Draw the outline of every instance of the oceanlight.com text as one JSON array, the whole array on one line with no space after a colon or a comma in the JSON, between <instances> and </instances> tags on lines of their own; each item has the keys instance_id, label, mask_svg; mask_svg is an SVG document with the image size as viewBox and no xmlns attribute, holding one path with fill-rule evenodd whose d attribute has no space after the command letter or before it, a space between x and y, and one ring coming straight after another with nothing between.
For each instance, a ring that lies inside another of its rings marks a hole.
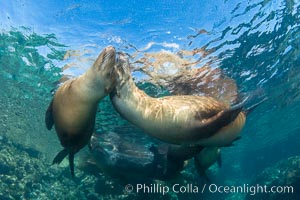
<instances>
[{"instance_id":1,"label":"oceanlight.com text","mask_svg":"<svg viewBox=\"0 0 300 200\"><path fill-rule=\"evenodd\" d=\"M209 192L212 193L246 193L252 195L254 195L260 193L291 193L291 195L294 191L294 190L293 186L274 186L260 185L258 184L254 185L244 184L240 186L225 186L213 184L209 184L208 187Z\"/></svg>"}]
</instances>

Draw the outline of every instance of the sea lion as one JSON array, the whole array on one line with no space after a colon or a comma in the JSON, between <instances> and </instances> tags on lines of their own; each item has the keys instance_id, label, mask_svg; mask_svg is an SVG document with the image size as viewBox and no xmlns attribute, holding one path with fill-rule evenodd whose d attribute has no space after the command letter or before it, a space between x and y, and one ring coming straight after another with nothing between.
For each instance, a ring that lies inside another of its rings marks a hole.
<instances>
[{"instance_id":1,"label":"sea lion","mask_svg":"<svg viewBox=\"0 0 300 200\"><path fill-rule=\"evenodd\" d=\"M50 130L54 124L55 125L55 129L60 140L61 144L64 148L53 160L53 164L58 164L69 154L69 163L72 177L74 177L74 154L84 147L90 140L90 138L94 130L96 113L98 104L101 99L110 93L115 85L114 66L115 66L116 54L114 47L108 46L103 50L94 63L92 67L87 70L84 74L74 79L70 79L58 88L46 112L45 120L47 129Z\"/></svg>"},{"instance_id":2,"label":"sea lion","mask_svg":"<svg viewBox=\"0 0 300 200\"><path fill-rule=\"evenodd\" d=\"M177 177L184 168L186 161L199 153L203 149L200 147L186 147L158 142L157 144L149 144L149 138L145 137L145 139L140 137L138 133L127 131L128 132L109 132L93 133L91 140L91 153L83 159L84 161L82 167L86 170L92 171L94 173L100 171L109 176L126 180L150 179L167 180ZM138 143L132 142L138 139Z\"/></svg>"},{"instance_id":3,"label":"sea lion","mask_svg":"<svg viewBox=\"0 0 300 200\"><path fill-rule=\"evenodd\" d=\"M116 76L117 84L110 97L114 107L119 114L130 122L141 128L150 135L168 143L177 144L197 144L203 146L214 146L218 147L230 145L238 136L245 124L245 115L242 111L244 102L238 104L232 107L230 107L226 104L211 97L205 96L182 95L168 96L157 98L150 97L136 86L131 76L129 61L124 54L120 53L119 59L116 65Z\"/></svg>"},{"instance_id":4,"label":"sea lion","mask_svg":"<svg viewBox=\"0 0 300 200\"><path fill-rule=\"evenodd\" d=\"M117 178L145 178L149 176L154 170L153 161L154 157L150 150L142 143L137 143L133 144L130 140L132 140L131 136L119 134L114 132L103 132L100 134L93 134L91 140L91 147L92 157L96 164L101 170L105 174Z\"/></svg>"}]
</instances>

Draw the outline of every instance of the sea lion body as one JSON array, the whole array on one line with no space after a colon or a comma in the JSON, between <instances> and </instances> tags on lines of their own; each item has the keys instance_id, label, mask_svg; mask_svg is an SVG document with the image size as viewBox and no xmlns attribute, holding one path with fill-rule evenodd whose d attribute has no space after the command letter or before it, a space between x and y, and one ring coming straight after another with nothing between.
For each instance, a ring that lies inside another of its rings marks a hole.
<instances>
[{"instance_id":1,"label":"sea lion body","mask_svg":"<svg viewBox=\"0 0 300 200\"><path fill-rule=\"evenodd\" d=\"M120 55L119 62L116 66L117 84L115 89L110 96L114 106L121 116L142 129L150 135L168 143L179 144L200 144L203 146L228 146L238 135L245 123L245 118L242 112L243 105L242 103L230 108L228 105L211 97L205 96L181 95L183 96L169 96L158 98L151 97L146 94L136 86L130 74L129 62L124 56Z\"/></svg>"},{"instance_id":2,"label":"sea lion body","mask_svg":"<svg viewBox=\"0 0 300 200\"><path fill-rule=\"evenodd\" d=\"M59 87L55 94L53 99L46 113L46 125L49 130L55 125L55 129L62 145L65 149L56 156L53 163L60 163L66 155L69 155L69 159L72 176L74 176L73 161L74 154L76 153L88 143L94 130L96 112L99 101L109 93L115 85L115 79L113 75L116 57L115 49L110 46L104 49L95 62L92 67L83 74L77 78L69 80Z\"/></svg>"}]
</instances>

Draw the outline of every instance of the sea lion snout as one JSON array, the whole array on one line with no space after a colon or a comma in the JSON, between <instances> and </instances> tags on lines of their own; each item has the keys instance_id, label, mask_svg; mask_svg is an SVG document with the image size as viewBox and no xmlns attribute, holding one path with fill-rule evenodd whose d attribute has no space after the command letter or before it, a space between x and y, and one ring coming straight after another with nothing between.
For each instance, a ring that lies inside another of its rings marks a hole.
<instances>
[{"instance_id":1,"label":"sea lion snout","mask_svg":"<svg viewBox=\"0 0 300 200\"><path fill-rule=\"evenodd\" d=\"M94 80L97 80L92 82L99 82L96 84L99 89L97 90L101 93L106 94L106 95L112 91L116 84L116 76L115 72L116 58L116 51L114 47L112 46L106 46L99 55L94 64L91 71L92 76L96 76L99 77Z\"/></svg>"},{"instance_id":2,"label":"sea lion snout","mask_svg":"<svg viewBox=\"0 0 300 200\"><path fill-rule=\"evenodd\" d=\"M127 54L121 53L118 52L118 54L117 65L116 65L118 70L124 75L125 74L129 74L131 73L130 68L130 66L128 58L126 55Z\"/></svg>"},{"instance_id":3,"label":"sea lion snout","mask_svg":"<svg viewBox=\"0 0 300 200\"><path fill-rule=\"evenodd\" d=\"M121 52L116 53L118 54L116 63L115 68L116 73L117 85L122 86L125 82L131 78L130 64L128 58L128 57L125 53Z\"/></svg>"},{"instance_id":4,"label":"sea lion snout","mask_svg":"<svg viewBox=\"0 0 300 200\"><path fill-rule=\"evenodd\" d=\"M97 157L107 156L107 153L101 145L100 146L99 140L99 136L96 136L96 134L94 134L91 136L90 143L92 151L93 152L96 152ZM95 153L93 153L94 156Z\"/></svg>"},{"instance_id":5,"label":"sea lion snout","mask_svg":"<svg viewBox=\"0 0 300 200\"><path fill-rule=\"evenodd\" d=\"M111 71L114 65L115 65L116 59L116 52L114 47L112 46L107 46L107 47L103 49L101 53L99 55L94 64L95 69L102 72Z\"/></svg>"}]
</instances>

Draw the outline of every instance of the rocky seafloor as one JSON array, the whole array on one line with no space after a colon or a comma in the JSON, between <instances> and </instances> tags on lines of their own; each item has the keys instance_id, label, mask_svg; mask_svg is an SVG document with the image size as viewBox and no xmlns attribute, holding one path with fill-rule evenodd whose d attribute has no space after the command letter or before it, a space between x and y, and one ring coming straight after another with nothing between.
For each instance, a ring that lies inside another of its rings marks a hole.
<instances>
[{"instance_id":1,"label":"rocky seafloor","mask_svg":"<svg viewBox=\"0 0 300 200\"><path fill-rule=\"evenodd\" d=\"M75 164L75 170L76 178L71 178L67 160L60 165L51 165L51 161L44 158L43 154L34 149L25 147L10 140L3 136L0 136L0 200L23 199L200 199L206 199L204 195L199 194L195 195L191 194L177 194L169 192L163 196L159 193L147 194L138 194L134 192L129 193L125 191L125 185L131 182L134 186L134 180L121 181L117 179L106 177L95 169L80 164L80 155ZM293 194L287 193L258 193L254 195L247 194L246 199L262 199L266 200L271 199L289 199L294 200L300 199L300 156L294 156L279 162L272 167L267 168L253 180L253 185L281 186L288 185L294 188ZM194 175L184 170L183 174L184 178L166 182L143 180L147 185L154 184L170 185L177 183L184 185L191 183L198 184L192 180ZM230 199L240 199L241 195L233 196Z\"/></svg>"},{"instance_id":2,"label":"rocky seafloor","mask_svg":"<svg viewBox=\"0 0 300 200\"><path fill-rule=\"evenodd\" d=\"M106 199L181 199L176 194L168 193L163 196L160 194L145 194L127 193L124 188L127 183L104 176L98 172L90 173L87 167L80 167L79 161L75 163L75 173L76 177L73 179L71 178L67 160L66 160L60 165L51 165L51 161L46 160L41 153L31 148L27 148L21 145L15 143L3 136L0 136L0 200L23 199ZM154 183L150 181L149 184Z\"/></svg>"},{"instance_id":3,"label":"rocky seafloor","mask_svg":"<svg viewBox=\"0 0 300 200\"><path fill-rule=\"evenodd\" d=\"M269 167L264 170L259 174L257 176L254 180L252 185L266 186L267 190L265 191L257 192L254 196L248 193L246 197L247 200L285 200L283 199L290 200L300 200L300 156L293 156L278 162L273 166ZM272 192L270 188L274 186L278 187L278 191L274 189Z\"/></svg>"},{"instance_id":4,"label":"rocky seafloor","mask_svg":"<svg viewBox=\"0 0 300 200\"><path fill-rule=\"evenodd\" d=\"M77 177L74 181L66 175L66 171L62 172L62 167L52 166L44 161L41 154L37 151L29 148L25 148L20 145L16 144L1 136L0 145L0 175L1 179L0 186L0 200L17 199L64 199L81 198L85 197L91 199L95 199L99 196L89 189L95 187L96 177L88 176L84 176L81 171L77 170Z\"/></svg>"}]
</instances>

